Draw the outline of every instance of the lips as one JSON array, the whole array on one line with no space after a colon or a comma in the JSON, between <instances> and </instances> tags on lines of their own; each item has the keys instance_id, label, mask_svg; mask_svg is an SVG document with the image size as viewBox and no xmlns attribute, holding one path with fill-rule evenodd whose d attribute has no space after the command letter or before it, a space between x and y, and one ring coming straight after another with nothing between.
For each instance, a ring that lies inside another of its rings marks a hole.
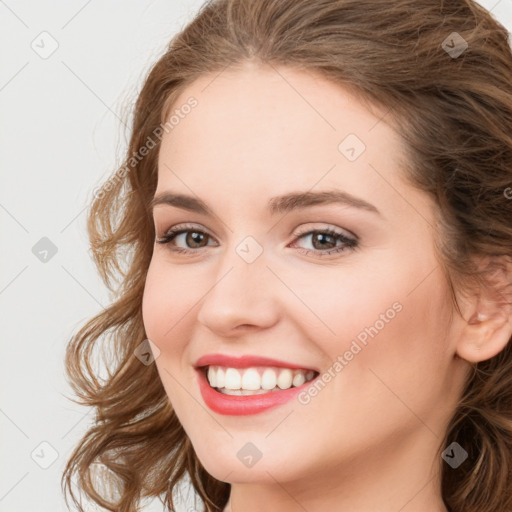
<instances>
[{"instance_id":1,"label":"lips","mask_svg":"<svg viewBox=\"0 0 512 512\"><path fill-rule=\"evenodd\" d=\"M232 356L217 353L215 354L208 354L201 357L196 361L194 365L196 369L212 365L236 368L245 368L257 366L273 366L285 368L311 370L316 372L320 372L317 368L306 365L259 356L252 355Z\"/></svg>"},{"instance_id":2,"label":"lips","mask_svg":"<svg viewBox=\"0 0 512 512\"><path fill-rule=\"evenodd\" d=\"M224 415L251 415L261 413L289 402L308 386L319 378L319 372L316 368L305 365L259 356L246 355L237 357L220 354L210 354L200 357L195 363L195 369L200 392L206 406L216 413ZM299 386L281 390L274 390L261 394L235 396L222 393L210 386L206 374L206 368L213 365L231 368L245 368L266 366L311 371L315 372L317 376L313 379Z\"/></svg>"}]
</instances>

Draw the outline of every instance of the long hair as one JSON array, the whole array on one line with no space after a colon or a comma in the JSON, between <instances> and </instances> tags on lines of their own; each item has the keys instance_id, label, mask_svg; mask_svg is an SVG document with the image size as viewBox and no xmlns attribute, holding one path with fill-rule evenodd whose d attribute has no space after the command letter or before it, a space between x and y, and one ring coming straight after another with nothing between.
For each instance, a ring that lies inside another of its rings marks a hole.
<instances>
[{"instance_id":1,"label":"long hair","mask_svg":"<svg viewBox=\"0 0 512 512\"><path fill-rule=\"evenodd\" d=\"M409 165L407 178L436 202L440 218L439 252L454 293L476 280L485 284L489 275L477 270L473 262L475 256L512 256L512 55L507 30L473 0L216 0L204 4L193 20L172 38L167 49L148 73L134 106L130 140L124 160L95 194L88 213L88 231L92 253L101 277L113 296L111 305L83 325L68 343L65 363L69 382L79 399L74 402L95 408L95 423L84 435L70 456L60 483L82 512L70 485L75 474L81 492L105 509L117 512L136 512L142 499L157 497L174 511L173 493L187 477L208 511L220 512L227 502L231 485L215 479L204 470L168 399L154 364L144 365L136 356L136 350L146 339L141 311L145 279L154 246L155 231L148 207L156 189L158 152L163 133L173 128L169 118L177 98L196 78L252 60L274 66L287 66L317 74L353 91L362 102L384 108L388 113L384 121L393 123L405 144ZM503 512L512 508L512 343L491 359L472 365L472 371L439 450L455 440L468 451L468 461L455 470L443 463L441 496L450 512ZM92 358L102 357L109 377L101 380Z\"/></svg>"}]
</instances>

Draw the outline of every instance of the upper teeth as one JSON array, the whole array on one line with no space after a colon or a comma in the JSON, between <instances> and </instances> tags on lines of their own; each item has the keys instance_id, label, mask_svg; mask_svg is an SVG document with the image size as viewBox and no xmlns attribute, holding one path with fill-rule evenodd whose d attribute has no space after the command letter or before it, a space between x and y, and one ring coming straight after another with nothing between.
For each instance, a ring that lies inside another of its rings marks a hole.
<instances>
[{"instance_id":1,"label":"upper teeth","mask_svg":"<svg viewBox=\"0 0 512 512\"><path fill-rule=\"evenodd\" d=\"M271 390L277 387L281 389L287 389L293 386L299 386L312 379L316 373L312 370L292 369L272 367L251 367L246 369L215 366L209 366L207 375L210 386L218 388L225 388L229 390Z\"/></svg>"}]
</instances>

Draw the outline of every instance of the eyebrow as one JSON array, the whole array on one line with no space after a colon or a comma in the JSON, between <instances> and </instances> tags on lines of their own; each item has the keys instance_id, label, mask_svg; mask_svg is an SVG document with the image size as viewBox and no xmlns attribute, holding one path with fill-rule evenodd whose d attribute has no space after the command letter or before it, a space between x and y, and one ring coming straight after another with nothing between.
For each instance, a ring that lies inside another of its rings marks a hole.
<instances>
[{"instance_id":1,"label":"eyebrow","mask_svg":"<svg viewBox=\"0 0 512 512\"><path fill-rule=\"evenodd\" d=\"M326 190L328 191L291 193L279 196L273 197L267 202L267 208L271 215L314 206L336 203L372 212L378 215L381 215L380 211L372 204L362 199L340 190ZM148 209L152 212L155 207L161 205L167 205L210 216L212 212L205 202L198 198L181 194L169 192L163 192L156 195L151 201Z\"/></svg>"}]
</instances>

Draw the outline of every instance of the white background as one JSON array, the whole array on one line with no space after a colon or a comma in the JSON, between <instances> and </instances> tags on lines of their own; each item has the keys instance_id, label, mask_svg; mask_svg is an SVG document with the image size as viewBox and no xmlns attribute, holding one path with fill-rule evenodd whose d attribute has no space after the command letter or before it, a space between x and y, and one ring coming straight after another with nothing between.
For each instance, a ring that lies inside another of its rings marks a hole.
<instances>
[{"instance_id":1,"label":"white background","mask_svg":"<svg viewBox=\"0 0 512 512\"><path fill-rule=\"evenodd\" d=\"M0 215L2 235L0 275L1 339L0 376L0 512L66 512L59 479L69 454L91 422L91 412L66 399L73 392L66 383L63 362L66 343L84 322L108 304L108 296L97 274L90 255L86 230L86 211L94 190L110 173L123 154L129 135L120 120L127 121L125 110L134 100L147 71L163 52L171 37L191 20L203 0L156 0L149 2L99 0L39 2L0 1L0 43L2 50L0 73L0 163L1 168ZM512 0L481 0L481 4L492 12L508 29L512 31ZM44 264L33 254L32 247L45 236L57 247L57 253ZM40 45L40 53L51 48L53 38L59 46L49 58L41 58L31 45ZM149 512L164 510L157 499L143 509ZM52 37L39 35L46 30ZM52 464L53 449L57 457Z\"/></svg>"}]
</instances>

